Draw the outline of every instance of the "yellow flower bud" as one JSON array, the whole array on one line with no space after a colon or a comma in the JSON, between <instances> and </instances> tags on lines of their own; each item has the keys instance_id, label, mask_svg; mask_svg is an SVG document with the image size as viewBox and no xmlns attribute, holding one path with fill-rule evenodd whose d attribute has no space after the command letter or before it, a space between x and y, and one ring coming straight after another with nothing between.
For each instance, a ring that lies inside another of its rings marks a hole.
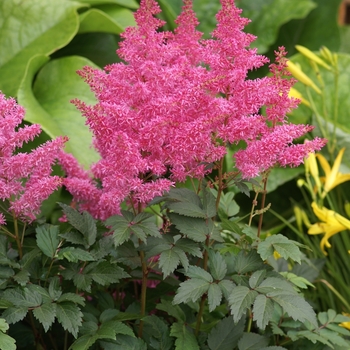
<instances>
[{"instance_id":1,"label":"yellow flower bud","mask_svg":"<svg viewBox=\"0 0 350 350\"><path fill-rule=\"evenodd\" d=\"M299 45L296 45L295 47L301 54L318 64L329 70L331 69L329 65L327 64L319 57L307 48L303 46Z\"/></svg>"},{"instance_id":2,"label":"yellow flower bud","mask_svg":"<svg viewBox=\"0 0 350 350\"><path fill-rule=\"evenodd\" d=\"M306 106L310 107L310 105L309 101L305 99L299 91L294 88L291 88L288 95L290 96L288 97L292 97L300 99L302 104L306 105Z\"/></svg>"},{"instance_id":3,"label":"yellow flower bud","mask_svg":"<svg viewBox=\"0 0 350 350\"><path fill-rule=\"evenodd\" d=\"M304 186L305 182L305 180L303 179L298 179L297 182L297 186L300 188Z\"/></svg>"},{"instance_id":4,"label":"yellow flower bud","mask_svg":"<svg viewBox=\"0 0 350 350\"><path fill-rule=\"evenodd\" d=\"M315 90L318 94L321 94L321 91L315 84L297 65L290 61L288 61L287 64L287 70L298 80L302 83L307 86L309 86Z\"/></svg>"}]
</instances>

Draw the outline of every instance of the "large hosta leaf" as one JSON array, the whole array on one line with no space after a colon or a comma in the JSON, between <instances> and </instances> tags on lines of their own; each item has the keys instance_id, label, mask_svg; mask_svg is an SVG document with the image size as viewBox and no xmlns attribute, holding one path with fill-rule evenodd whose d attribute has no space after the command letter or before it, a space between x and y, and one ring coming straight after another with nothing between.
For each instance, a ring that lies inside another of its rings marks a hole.
<instances>
[{"instance_id":1,"label":"large hosta leaf","mask_svg":"<svg viewBox=\"0 0 350 350\"><path fill-rule=\"evenodd\" d=\"M77 2L62 0L31 0L21 1L19 6L18 1L8 0L2 0L0 3L0 47L3 47L0 51L0 90L9 95L16 95L18 88L25 73L26 67L32 57L39 54L48 55L69 43L77 32L79 27L79 19L77 10L84 5Z\"/></svg>"},{"instance_id":2,"label":"large hosta leaf","mask_svg":"<svg viewBox=\"0 0 350 350\"><path fill-rule=\"evenodd\" d=\"M51 61L41 69L35 81L33 90L31 86L33 78L38 68L45 60L45 56L35 56L29 64L25 78L22 82L18 95L19 103L26 108L26 120L32 123L39 123L44 131L52 138L61 135L66 135L70 138L66 147L66 151L73 154L79 161L82 165L87 166L98 159L96 152L91 147L91 134L88 128L85 124L85 120L75 106L70 103L72 99L76 98L80 99L89 104L95 103L95 99L87 84L76 74L76 71L86 65L97 67L90 61L81 57L67 57Z\"/></svg>"}]
</instances>

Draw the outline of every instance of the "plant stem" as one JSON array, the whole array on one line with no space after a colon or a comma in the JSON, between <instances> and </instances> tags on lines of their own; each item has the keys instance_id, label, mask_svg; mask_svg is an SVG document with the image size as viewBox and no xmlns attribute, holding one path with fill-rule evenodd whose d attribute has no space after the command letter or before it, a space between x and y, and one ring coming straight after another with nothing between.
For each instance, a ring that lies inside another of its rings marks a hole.
<instances>
[{"instance_id":1,"label":"plant stem","mask_svg":"<svg viewBox=\"0 0 350 350\"><path fill-rule=\"evenodd\" d=\"M258 229L257 236L258 237L260 237L263 220L263 210L265 206L266 192L267 180L268 178L264 176L262 181L263 181L264 186L262 194L261 209L262 211L259 217Z\"/></svg>"}]
</instances>

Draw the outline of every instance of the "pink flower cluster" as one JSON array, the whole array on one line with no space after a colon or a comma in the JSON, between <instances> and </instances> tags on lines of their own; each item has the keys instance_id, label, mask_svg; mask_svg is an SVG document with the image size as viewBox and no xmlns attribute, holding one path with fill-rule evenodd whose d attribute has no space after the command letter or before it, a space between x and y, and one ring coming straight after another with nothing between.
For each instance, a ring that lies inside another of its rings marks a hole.
<instances>
[{"instance_id":1,"label":"pink flower cluster","mask_svg":"<svg viewBox=\"0 0 350 350\"><path fill-rule=\"evenodd\" d=\"M61 178L57 176L51 176L52 166L57 158L60 150L62 149L67 138L61 137L48 142L29 153L22 153L16 152L17 148L22 147L23 143L33 140L41 131L40 126L36 124L19 128L17 127L22 123L25 113L23 107L16 104L15 100L11 98L7 99L0 91L0 199L8 201L9 205L5 210L19 218L26 221L31 221L35 219L35 215L39 213L41 204L51 193L61 185ZM0 214L0 224L5 224L5 218L3 214Z\"/></svg>"},{"instance_id":2,"label":"pink flower cluster","mask_svg":"<svg viewBox=\"0 0 350 350\"><path fill-rule=\"evenodd\" d=\"M113 64L101 70L85 67L79 73L90 86L99 101L96 105L90 106L79 100L72 101L82 113L94 136L94 145L102 157L91 169L92 177L98 181L98 185L71 157L62 155L62 163L67 175L64 183L82 209L88 210L96 217L104 219L119 212L120 204L127 197L134 201L145 203L166 191L177 181L183 181L188 177L203 177L208 171L207 165L220 159L226 154L226 145L243 141L247 147L235 153L236 165L243 178L252 178L278 164L296 166L300 164L309 151L318 150L324 145L324 140L316 139L304 145L293 145L293 140L312 129L308 126L288 124L286 114L296 107L298 101L287 96L294 81L284 77L286 64L284 48L276 53L276 63L270 66L272 76L253 80L247 78L248 72L264 65L269 60L249 47L255 37L242 31L249 20L240 17L241 10L235 7L234 0L221 0L222 8L217 15L217 27L212 34L212 39L206 41L196 29L198 23L190 0L185 0L182 13L176 21L178 26L174 33L157 30L165 23L154 16L161 10L155 0L141 0L140 8L135 15L137 26L129 28L122 34L123 40L117 53L126 62ZM260 112L265 105L267 111L264 117Z\"/></svg>"}]
</instances>

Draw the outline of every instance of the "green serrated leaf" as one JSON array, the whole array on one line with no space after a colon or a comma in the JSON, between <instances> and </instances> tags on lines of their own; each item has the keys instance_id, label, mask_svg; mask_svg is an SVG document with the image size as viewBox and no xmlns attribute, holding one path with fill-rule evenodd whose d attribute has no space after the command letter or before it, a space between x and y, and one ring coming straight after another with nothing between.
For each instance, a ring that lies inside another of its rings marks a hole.
<instances>
[{"instance_id":1,"label":"green serrated leaf","mask_svg":"<svg viewBox=\"0 0 350 350\"><path fill-rule=\"evenodd\" d=\"M258 295L258 293L244 286L238 286L233 289L229 298L229 303L234 320L237 323L241 318L247 309L251 307L255 299Z\"/></svg>"},{"instance_id":2,"label":"green serrated leaf","mask_svg":"<svg viewBox=\"0 0 350 350\"><path fill-rule=\"evenodd\" d=\"M220 305L222 297L222 293L221 289L218 285L218 284L213 283L209 285L209 288L207 294L208 294L208 298L209 312L210 312L214 311L216 307Z\"/></svg>"},{"instance_id":3,"label":"green serrated leaf","mask_svg":"<svg viewBox=\"0 0 350 350\"><path fill-rule=\"evenodd\" d=\"M239 340L242 336L244 331L245 324L245 320L243 317L236 325L232 317L226 317L219 321L217 325L211 330L208 336L208 345L210 350L214 350L233 349L237 346Z\"/></svg>"},{"instance_id":4,"label":"green serrated leaf","mask_svg":"<svg viewBox=\"0 0 350 350\"><path fill-rule=\"evenodd\" d=\"M249 286L254 289L257 286L263 281L266 275L266 270L259 270L254 272L249 279Z\"/></svg>"},{"instance_id":5,"label":"green serrated leaf","mask_svg":"<svg viewBox=\"0 0 350 350\"><path fill-rule=\"evenodd\" d=\"M5 333L9 329L9 325L7 323L5 319L1 318L0 319L0 331Z\"/></svg>"},{"instance_id":6,"label":"green serrated leaf","mask_svg":"<svg viewBox=\"0 0 350 350\"><path fill-rule=\"evenodd\" d=\"M263 336L255 333L244 333L241 339L239 340L238 345L238 349L241 350L262 350L260 349L266 346L267 346L269 342L269 338Z\"/></svg>"},{"instance_id":7,"label":"green serrated leaf","mask_svg":"<svg viewBox=\"0 0 350 350\"><path fill-rule=\"evenodd\" d=\"M272 295L273 294L282 293L286 294L297 295L297 294L291 283L281 278L272 277L268 277L259 284L258 287L254 287L256 288L254 289L260 293Z\"/></svg>"},{"instance_id":8,"label":"green serrated leaf","mask_svg":"<svg viewBox=\"0 0 350 350\"><path fill-rule=\"evenodd\" d=\"M235 285L232 281L228 280L221 280L218 284L225 298L228 300L229 297L232 291L235 286Z\"/></svg>"},{"instance_id":9,"label":"green serrated leaf","mask_svg":"<svg viewBox=\"0 0 350 350\"><path fill-rule=\"evenodd\" d=\"M143 331L144 338L148 344L150 344L152 348L156 349L165 350L173 350L173 340L170 336L170 330L168 325L161 319L154 315L150 315L152 316L147 316L143 318L144 324L144 333Z\"/></svg>"},{"instance_id":10,"label":"green serrated leaf","mask_svg":"<svg viewBox=\"0 0 350 350\"><path fill-rule=\"evenodd\" d=\"M49 285L48 292L52 300L56 301L60 296L61 296L62 292L60 288L60 280L58 276L56 276L52 278Z\"/></svg>"},{"instance_id":11,"label":"green serrated leaf","mask_svg":"<svg viewBox=\"0 0 350 350\"><path fill-rule=\"evenodd\" d=\"M116 341L101 341L99 342L103 348L105 350L147 350L147 346L145 342L140 338L136 338L127 335L119 334Z\"/></svg>"},{"instance_id":12,"label":"green serrated leaf","mask_svg":"<svg viewBox=\"0 0 350 350\"><path fill-rule=\"evenodd\" d=\"M67 241L74 244L84 245L85 244L83 235L79 232L75 231L70 231L59 235Z\"/></svg>"},{"instance_id":13,"label":"green serrated leaf","mask_svg":"<svg viewBox=\"0 0 350 350\"><path fill-rule=\"evenodd\" d=\"M284 271L286 272L280 272L281 275L285 277L285 278L296 286L303 289L307 289L309 287L307 286L316 287L306 279L302 277L295 275L294 273L288 272Z\"/></svg>"},{"instance_id":14,"label":"green serrated leaf","mask_svg":"<svg viewBox=\"0 0 350 350\"><path fill-rule=\"evenodd\" d=\"M85 334L83 335L74 341L74 342L69 348L69 350L88 350L99 338L100 337L96 334Z\"/></svg>"},{"instance_id":15,"label":"green serrated leaf","mask_svg":"<svg viewBox=\"0 0 350 350\"><path fill-rule=\"evenodd\" d=\"M187 277L194 278L202 279L210 283L213 282L213 279L211 275L206 271L200 267L198 266L190 266L186 274Z\"/></svg>"},{"instance_id":16,"label":"green serrated leaf","mask_svg":"<svg viewBox=\"0 0 350 350\"><path fill-rule=\"evenodd\" d=\"M174 317L177 321L185 322L186 318L185 314L181 308L177 305L174 305L169 301L162 299L161 298L161 302L156 305L156 309L161 310L167 312L170 316Z\"/></svg>"},{"instance_id":17,"label":"green serrated leaf","mask_svg":"<svg viewBox=\"0 0 350 350\"><path fill-rule=\"evenodd\" d=\"M207 218L212 218L216 216L216 198L211 192L209 188L204 188L203 193L203 208L206 214Z\"/></svg>"},{"instance_id":18,"label":"green serrated leaf","mask_svg":"<svg viewBox=\"0 0 350 350\"><path fill-rule=\"evenodd\" d=\"M95 243L96 239L97 232L96 223L92 216L87 212L80 213L76 210L70 206L60 203L60 204L70 224L79 231L83 234L85 243L85 248L88 248Z\"/></svg>"},{"instance_id":19,"label":"green serrated leaf","mask_svg":"<svg viewBox=\"0 0 350 350\"><path fill-rule=\"evenodd\" d=\"M16 343L15 339L14 339L8 335L1 332L0 333L0 349L3 350L16 350Z\"/></svg>"},{"instance_id":20,"label":"green serrated leaf","mask_svg":"<svg viewBox=\"0 0 350 350\"><path fill-rule=\"evenodd\" d=\"M83 315L79 308L74 304L70 302L63 302L57 304L57 312L56 314L58 322L62 325L63 328L69 332L76 338L78 333L79 328L82 324L82 319Z\"/></svg>"},{"instance_id":21,"label":"green serrated leaf","mask_svg":"<svg viewBox=\"0 0 350 350\"><path fill-rule=\"evenodd\" d=\"M209 250L209 261L210 271L214 279L218 281L223 279L226 275L227 271L227 265L222 255L218 252L215 253L213 250Z\"/></svg>"},{"instance_id":22,"label":"green serrated leaf","mask_svg":"<svg viewBox=\"0 0 350 350\"><path fill-rule=\"evenodd\" d=\"M177 240L175 244L176 247L193 256L198 257L202 257L202 253L203 254L198 244L189 239L184 238L180 238L182 239Z\"/></svg>"},{"instance_id":23,"label":"green serrated leaf","mask_svg":"<svg viewBox=\"0 0 350 350\"><path fill-rule=\"evenodd\" d=\"M239 274L245 274L245 273L263 269L267 267L266 266L263 262L261 258L257 253L256 251L252 250L248 253L242 250L238 255L236 259L236 263L234 267L236 272Z\"/></svg>"},{"instance_id":24,"label":"green serrated leaf","mask_svg":"<svg viewBox=\"0 0 350 350\"><path fill-rule=\"evenodd\" d=\"M64 293L58 298L57 303L66 302L68 301L83 306L85 305L85 301L84 297L74 293Z\"/></svg>"},{"instance_id":25,"label":"green serrated leaf","mask_svg":"<svg viewBox=\"0 0 350 350\"><path fill-rule=\"evenodd\" d=\"M114 244L116 247L122 244L129 239L132 232L130 225L130 222L122 216L121 216L116 215L111 217L105 221L106 226L111 227L113 231L113 236Z\"/></svg>"},{"instance_id":26,"label":"green serrated leaf","mask_svg":"<svg viewBox=\"0 0 350 350\"><path fill-rule=\"evenodd\" d=\"M301 253L298 246L295 242L280 234L276 234L278 235L273 235L266 238L265 241L258 243L258 252L263 260L266 260L274 254L274 251L278 252L284 259L291 259L301 264Z\"/></svg>"},{"instance_id":27,"label":"green serrated leaf","mask_svg":"<svg viewBox=\"0 0 350 350\"><path fill-rule=\"evenodd\" d=\"M170 335L176 338L175 344L176 348L176 350L198 350L200 349L196 339L193 333L189 331L185 324L181 323L174 323L171 327Z\"/></svg>"},{"instance_id":28,"label":"green serrated leaf","mask_svg":"<svg viewBox=\"0 0 350 350\"><path fill-rule=\"evenodd\" d=\"M120 279L130 277L130 275L126 273L123 269L115 264L112 264L107 261L103 261L98 264L91 264L86 267L84 273L90 277L97 283L102 285L106 285L112 283L116 283L120 281Z\"/></svg>"},{"instance_id":29,"label":"green serrated leaf","mask_svg":"<svg viewBox=\"0 0 350 350\"><path fill-rule=\"evenodd\" d=\"M58 260L66 259L70 262L89 261L93 261L95 260L91 253L80 248L70 247L67 247L60 249L57 255Z\"/></svg>"},{"instance_id":30,"label":"green serrated leaf","mask_svg":"<svg viewBox=\"0 0 350 350\"><path fill-rule=\"evenodd\" d=\"M179 255L177 253L175 249L169 249L164 251L160 254L159 261L159 266L162 270L164 276L163 278L167 277L169 274L173 272L178 265L180 261Z\"/></svg>"},{"instance_id":31,"label":"green serrated leaf","mask_svg":"<svg viewBox=\"0 0 350 350\"><path fill-rule=\"evenodd\" d=\"M253 320L257 322L257 326L261 329L264 330L271 319L273 315L274 310L274 306L272 301L264 295L258 295L255 300L253 306Z\"/></svg>"},{"instance_id":32,"label":"green serrated leaf","mask_svg":"<svg viewBox=\"0 0 350 350\"><path fill-rule=\"evenodd\" d=\"M298 320L302 322L308 321L316 328L318 325L315 313L311 306L304 299L298 295L286 294L281 294L281 292L277 292L276 295L270 294L270 298L275 302L279 304L287 314L295 320Z\"/></svg>"},{"instance_id":33,"label":"green serrated leaf","mask_svg":"<svg viewBox=\"0 0 350 350\"><path fill-rule=\"evenodd\" d=\"M25 286L29 281L30 274L28 270L22 270L17 273L17 274L13 276L13 278L16 282L22 286Z\"/></svg>"},{"instance_id":34,"label":"green serrated leaf","mask_svg":"<svg viewBox=\"0 0 350 350\"><path fill-rule=\"evenodd\" d=\"M56 304L54 303L45 303L38 307L33 309L33 314L36 319L41 323L44 328L44 329L46 333L54 321L55 320L56 312Z\"/></svg>"},{"instance_id":35,"label":"green serrated leaf","mask_svg":"<svg viewBox=\"0 0 350 350\"><path fill-rule=\"evenodd\" d=\"M5 318L5 319L8 324L14 324L24 319L28 311L28 307L22 307L18 306L16 307L10 307L5 310L2 314L2 317Z\"/></svg>"},{"instance_id":36,"label":"green serrated leaf","mask_svg":"<svg viewBox=\"0 0 350 350\"><path fill-rule=\"evenodd\" d=\"M36 228L36 238L38 247L39 247L44 254L50 258L54 257L59 244L59 240L58 236L59 232L59 226L58 226L46 224Z\"/></svg>"},{"instance_id":37,"label":"green serrated leaf","mask_svg":"<svg viewBox=\"0 0 350 350\"><path fill-rule=\"evenodd\" d=\"M196 302L203 294L207 292L211 283L206 281L206 280L195 278L191 278L181 283L173 300L174 304L185 303L190 302L188 301Z\"/></svg>"}]
</instances>

